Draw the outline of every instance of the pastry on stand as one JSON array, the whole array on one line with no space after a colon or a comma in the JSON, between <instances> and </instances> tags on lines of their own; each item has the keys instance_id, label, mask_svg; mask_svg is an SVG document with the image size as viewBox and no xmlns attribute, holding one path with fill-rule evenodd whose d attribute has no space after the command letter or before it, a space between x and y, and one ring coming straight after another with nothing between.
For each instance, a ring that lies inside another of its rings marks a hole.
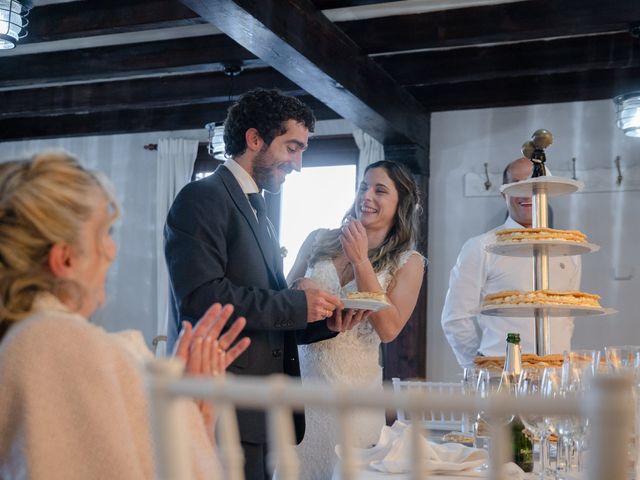
<instances>
[{"instance_id":1,"label":"pastry on stand","mask_svg":"<svg viewBox=\"0 0 640 480\"><path fill-rule=\"evenodd\" d=\"M549 287L548 258L552 256L576 255L598 251L599 247L587 242L586 235L579 231L550 229L548 223L548 197L573 193L583 188L584 184L576 180L547 175L545 149L553 143L553 135L547 130L541 129L533 133L532 139L524 144L522 150L524 156L533 162L533 170L532 177L522 181L503 185L500 192L517 197L532 197L532 228L524 229L507 229L497 232L496 243L486 246L487 251L500 255L522 257L531 255L534 268L534 279L531 292L508 291L492 293L486 297L479 313L491 316L518 317L534 317L536 356L543 357L550 354L550 338L549 317L599 315L616 312L614 310L603 308L599 303L599 296L582 292L565 292L551 291Z\"/></svg>"}]
</instances>

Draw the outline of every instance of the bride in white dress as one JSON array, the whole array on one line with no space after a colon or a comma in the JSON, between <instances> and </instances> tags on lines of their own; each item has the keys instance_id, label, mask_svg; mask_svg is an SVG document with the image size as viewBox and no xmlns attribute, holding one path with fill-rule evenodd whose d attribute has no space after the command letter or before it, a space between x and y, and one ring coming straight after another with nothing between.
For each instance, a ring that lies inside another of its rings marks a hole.
<instances>
[{"instance_id":1,"label":"bride in white dress","mask_svg":"<svg viewBox=\"0 0 640 480\"><path fill-rule=\"evenodd\" d=\"M417 190L411 175L399 164L382 160L370 165L366 171L352 207L345 217L343 227L337 230L318 230L310 234L303 245L288 278L294 288L322 288L341 297L354 291L385 292L391 306L376 313L352 310L337 310L334 314L344 327L342 333L331 339L308 345L299 345L301 374L303 381L366 386L382 389L382 371L379 360L380 342L389 342L396 338L408 320L416 304L424 273L424 258L413 249L415 242L415 220L418 210ZM301 479L308 480L330 479L336 462L335 446L338 442L338 425L335 413L308 407L305 411L306 426L304 439L296 448L300 459ZM356 447L368 447L375 444L385 423L384 411L355 411L349 416Z\"/></svg>"}]
</instances>

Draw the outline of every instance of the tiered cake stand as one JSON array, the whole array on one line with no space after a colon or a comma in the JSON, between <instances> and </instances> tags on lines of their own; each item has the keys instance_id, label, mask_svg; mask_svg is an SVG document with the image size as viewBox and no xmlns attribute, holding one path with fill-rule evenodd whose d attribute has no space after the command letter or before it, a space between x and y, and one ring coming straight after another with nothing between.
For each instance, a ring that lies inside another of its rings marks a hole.
<instances>
[{"instance_id":1,"label":"tiered cake stand","mask_svg":"<svg viewBox=\"0 0 640 480\"><path fill-rule=\"evenodd\" d=\"M541 290L548 289L549 274L548 263L549 257L583 254L598 251L599 245L559 240L530 240L532 241L494 244L486 246L487 251L500 255L519 257L533 257L533 290ZM613 313L611 309L562 305L535 304L517 305L500 305L481 309L482 314L492 316L517 317L535 317L535 338L536 354L541 356L550 354L550 340L549 317L555 317L599 315ZM511 196L524 197L532 197L532 228L548 228L548 208L547 199L550 197L573 193L584 187L582 182L571 179L547 176L540 176L514 183L503 185L500 191Z\"/></svg>"}]
</instances>

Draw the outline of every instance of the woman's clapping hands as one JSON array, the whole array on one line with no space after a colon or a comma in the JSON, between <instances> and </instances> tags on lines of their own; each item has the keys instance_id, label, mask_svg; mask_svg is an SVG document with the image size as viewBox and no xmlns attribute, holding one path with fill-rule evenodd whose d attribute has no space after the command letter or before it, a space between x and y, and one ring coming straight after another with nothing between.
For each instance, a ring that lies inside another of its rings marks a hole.
<instances>
[{"instance_id":1,"label":"woman's clapping hands","mask_svg":"<svg viewBox=\"0 0 640 480\"><path fill-rule=\"evenodd\" d=\"M220 335L235 308L231 305L223 306L217 303L212 305L194 327L188 322L184 321L182 330L176 346L174 356L183 360L185 364L185 374L196 376L200 375L219 376L224 375L226 368L240 355L247 349L250 343L250 339L245 337L234 343L245 326L247 321L240 316L222 336ZM212 435L215 418L213 408L209 402L197 401L197 403L208 431Z\"/></svg>"}]
</instances>

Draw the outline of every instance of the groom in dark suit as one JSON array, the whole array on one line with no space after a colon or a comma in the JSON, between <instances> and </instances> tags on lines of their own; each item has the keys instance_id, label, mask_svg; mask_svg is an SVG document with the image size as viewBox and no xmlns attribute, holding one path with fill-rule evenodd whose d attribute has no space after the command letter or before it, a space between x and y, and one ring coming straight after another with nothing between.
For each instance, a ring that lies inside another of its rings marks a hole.
<instances>
[{"instance_id":1,"label":"groom in dark suit","mask_svg":"<svg viewBox=\"0 0 640 480\"><path fill-rule=\"evenodd\" d=\"M275 232L266 216L262 191L278 192L288 173L301 170L302 155L308 145L309 132L313 131L315 120L311 110L298 100L275 91L259 89L246 93L230 109L225 123L224 140L228 160L209 177L189 184L178 194L169 212L165 229L165 251L172 289L172 318L169 323L169 347L175 344L181 321L196 322L213 302L234 304L236 316L246 316L247 324L244 333L251 338L251 346L229 368L230 372L240 375L266 375L278 373L300 376L297 343L308 343L332 337L343 328L332 314L341 304L338 298L319 289L289 290L282 272L282 260ZM264 413L255 411L240 411L238 415L241 439L245 455L245 476L248 480L271 478L266 465L266 430ZM298 443L304 434L304 415L295 415Z\"/></svg>"}]
</instances>

